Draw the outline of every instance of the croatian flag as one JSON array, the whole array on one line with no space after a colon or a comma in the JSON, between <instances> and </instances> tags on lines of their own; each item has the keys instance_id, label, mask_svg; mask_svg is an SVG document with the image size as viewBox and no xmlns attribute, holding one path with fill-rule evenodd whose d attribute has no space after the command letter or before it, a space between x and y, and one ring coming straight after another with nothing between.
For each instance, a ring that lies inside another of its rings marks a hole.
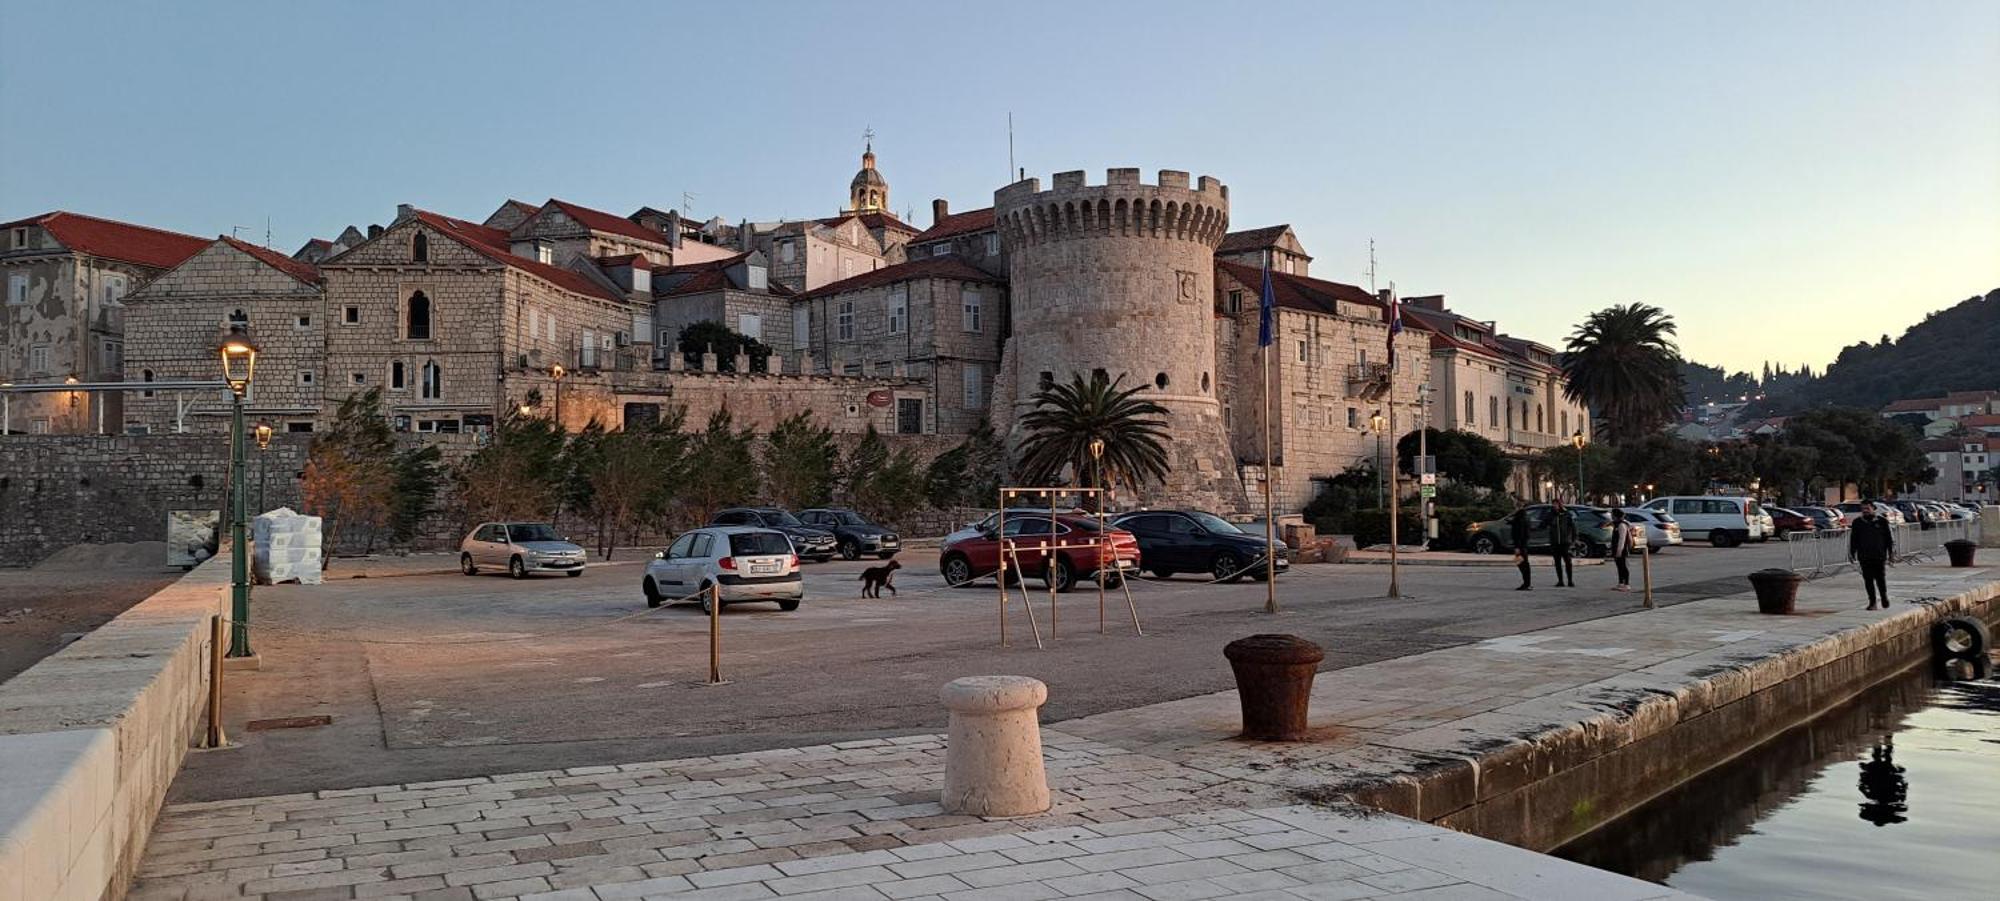
<instances>
[{"instance_id":1,"label":"croatian flag","mask_svg":"<svg viewBox=\"0 0 2000 901\"><path fill-rule=\"evenodd\" d=\"M1267 253L1263 269L1260 302L1260 317L1259 348L1268 347L1275 342L1275 314L1276 302L1269 264L1269 257Z\"/></svg>"},{"instance_id":2,"label":"croatian flag","mask_svg":"<svg viewBox=\"0 0 2000 901\"><path fill-rule=\"evenodd\" d=\"M1400 300L1392 282L1389 294L1388 307L1389 326L1388 331L1388 363L1393 369L1396 361L1396 338L1403 330L1404 326L1400 306Z\"/></svg>"}]
</instances>

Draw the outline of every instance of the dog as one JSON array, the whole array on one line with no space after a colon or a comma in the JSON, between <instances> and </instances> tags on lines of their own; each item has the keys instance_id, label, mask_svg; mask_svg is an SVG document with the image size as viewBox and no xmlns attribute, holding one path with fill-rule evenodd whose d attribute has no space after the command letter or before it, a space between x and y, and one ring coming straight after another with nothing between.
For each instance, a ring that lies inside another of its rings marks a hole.
<instances>
[{"instance_id":1,"label":"dog","mask_svg":"<svg viewBox=\"0 0 2000 901\"><path fill-rule=\"evenodd\" d=\"M897 593L893 583L893 572L901 568L899 562L892 559L887 564L868 568L863 571L859 578L863 583L862 598L873 597L879 599L881 589L886 586L893 596Z\"/></svg>"}]
</instances>

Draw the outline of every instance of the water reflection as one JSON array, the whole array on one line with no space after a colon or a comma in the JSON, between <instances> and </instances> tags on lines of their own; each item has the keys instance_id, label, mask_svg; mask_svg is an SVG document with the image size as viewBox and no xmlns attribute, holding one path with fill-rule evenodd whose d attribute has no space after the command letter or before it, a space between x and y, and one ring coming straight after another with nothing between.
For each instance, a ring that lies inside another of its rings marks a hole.
<instances>
[{"instance_id":1,"label":"water reflection","mask_svg":"<svg viewBox=\"0 0 2000 901\"><path fill-rule=\"evenodd\" d=\"M1973 670L1915 670L1758 747L1553 853L1559 856L1719 899L1991 897L1992 885L1974 876L1990 869L1992 850L2000 847L2000 781L1992 778L2000 769L2000 682L1990 681L1990 665Z\"/></svg>"},{"instance_id":2,"label":"water reflection","mask_svg":"<svg viewBox=\"0 0 2000 901\"><path fill-rule=\"evenodd\" d=\"M1894 764L1893 736L1885 735L1871 749L1870 758L1860 764L1859 790L1865 800L1860 805L1860 818L1879 827L1906 822L1908 785L1904 775L1905 769Z\"/></svg>"}]
</instances>

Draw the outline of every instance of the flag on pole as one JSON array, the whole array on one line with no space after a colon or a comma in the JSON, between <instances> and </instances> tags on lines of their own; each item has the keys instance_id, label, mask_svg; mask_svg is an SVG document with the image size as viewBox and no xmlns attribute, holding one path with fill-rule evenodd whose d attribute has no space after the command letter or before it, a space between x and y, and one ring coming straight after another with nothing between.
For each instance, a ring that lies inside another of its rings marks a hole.
<instances>
[{"instance_id":1,"label":"flag on pole","mask_svg":"<svg viewBox=\"0 0 2000 901\"><path fill-rule=\"evenodd\" d=\"M1392 282L1389 290L1388 307L1388 363L1393 368L1396 362L1396 337L1403 331L1404 325L1401 313L1399 297Z\"/></svg>"},{"instance_id":2,"label":"flag on pole","mask_svg":"<svg viewBox=\"0 0 2000 901\"><path fill-rule=\"evenodd\" d=\"M1268 347L1275 343L1276 303L1270 269L1268 252L1263 269L1260 299L1260 317L1259 348Z\"/></svg>"}]
</instances>

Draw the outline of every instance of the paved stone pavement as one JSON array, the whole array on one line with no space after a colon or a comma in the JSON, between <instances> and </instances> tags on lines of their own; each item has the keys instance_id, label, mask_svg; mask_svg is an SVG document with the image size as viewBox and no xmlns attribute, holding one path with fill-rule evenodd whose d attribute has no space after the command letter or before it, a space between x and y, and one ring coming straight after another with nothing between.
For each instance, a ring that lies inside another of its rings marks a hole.
<instances>
[{"instance_id":1,"label":"paved stone pavement","mask_svg":"<svg viewBox=\"0 0 2000 901\"><path fill-rule=\"evenodd\" d=\"M1047 815L1001 821L944 814L936 799L944 759L942 736L925 735L644 764L595 767L172 806L163 814L131 894L133 901L263 898L269 901L370 898L584 901L669 897L707 901L1048 901L1193 901L1224 897L1279 901L1385 898L1471 901L1482 899L1661 899L1691 896L1396 816L1288 804L1283 793L1053 731L1044 740L1055 805Z\"/></svg>"}]
</instances>

